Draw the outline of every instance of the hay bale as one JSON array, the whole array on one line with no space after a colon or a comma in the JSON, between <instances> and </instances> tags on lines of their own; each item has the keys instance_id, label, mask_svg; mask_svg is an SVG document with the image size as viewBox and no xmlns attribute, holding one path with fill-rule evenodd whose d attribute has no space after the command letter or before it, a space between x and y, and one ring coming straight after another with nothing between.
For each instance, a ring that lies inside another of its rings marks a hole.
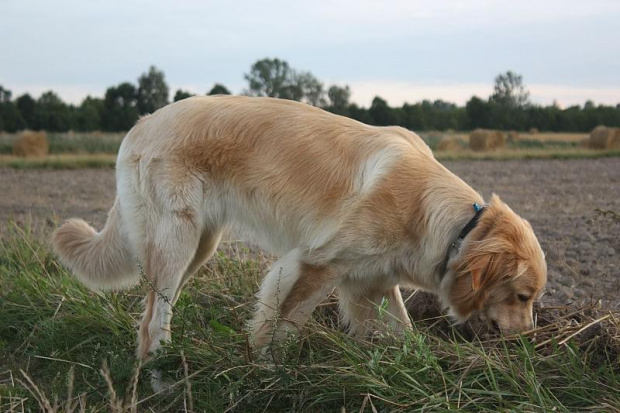
<instances>
[{"instance_id":1,"label":"hay bale","mask_svg":"<svg viewBox=\"0 0 620 413\"><path fill-rule=\"evenodd\" d=\"M470 140L469 144L471 149L475 151L482 151L493 150L506 147L506 138L504 134L498 131L487 130L479 129L475 129L470 135Z\"/></svg>"},{"instance_id":2,"label":"hay bale","mask_svg":"<svg viewBox=\"0 0 620 413\"><path fill-rule=\"evenodd\" d=\"M620 128L609 128L602 126L597 126L592 132L589 138L588 145L591 149L597 149L601 150L608 149L620 149Z\"/></svg>"},{"instance_id":3,"label":"hay bale","mask_svg":"<svg viewBox=\"0 0 620 413\"><path fill-rule=\"evenodd\" d=\"M462 149L462 147L458 138L454 137L444 137L439 141L437 146L437 150L442 151L456 151Z\"/></svg>"},{"instance_id":4,"label":"hay bale","mask_svg":"<svg viewBox=\"0 0 620 413\"><path fill-rule=\"evenodd\" d=\"M49 143L45 132L24 131L16 137L13 143L13 155L21 157L39 157L46 156L49 152Z\"/></svg>"}]
</instances>

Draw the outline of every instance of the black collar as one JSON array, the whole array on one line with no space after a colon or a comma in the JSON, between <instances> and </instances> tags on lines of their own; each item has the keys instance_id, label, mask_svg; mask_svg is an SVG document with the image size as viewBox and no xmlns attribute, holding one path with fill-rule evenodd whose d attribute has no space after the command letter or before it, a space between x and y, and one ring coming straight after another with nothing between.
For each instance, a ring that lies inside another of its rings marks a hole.
<instances>
[{"instance_id":1,"label":"black collar","mask_svg":"<svg viewBox=\"0 0 620 413\"><path fill-rule=\"evenodd\" d=\"M474 202L473 207L475 213L474 217L469 221L461 231L457 239L449 246L445 257L441 264L439 275L442 280L447 271L447 267L449 259L453 252L458 252L460 249L463 241L466 236L474 229L478 222L482 214L487 207L487 205L481 206Z\"/></svg>"}]
</instances>

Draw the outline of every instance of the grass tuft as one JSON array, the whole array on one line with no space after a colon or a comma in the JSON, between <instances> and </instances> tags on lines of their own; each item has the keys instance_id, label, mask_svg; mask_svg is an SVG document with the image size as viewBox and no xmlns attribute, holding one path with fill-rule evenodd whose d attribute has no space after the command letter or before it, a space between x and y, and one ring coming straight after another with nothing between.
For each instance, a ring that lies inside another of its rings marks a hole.
<instances>
[{"instance_id":1,"label":"grass tuft","mask_svg":"<svg viewBox=\"0 0 620 413\"><path fill-rule=\"evenodd\" d=\"M189 283L176 306L172 329L174 341L147 366L138 365L134 357L135 327L140 317L142 296L149 287L146 283L123 293L98 294L85 289L62 268L51 253L44 236L15 226L0 241L0 410L5 411L262 411L502 411L618 411L620 407L620 316L595 304L584 307L538 307L538 329L513 339L471 337L454 328L442 316L414 323L416 327L402 336L382 335L365 342L354 341L339 329L335 301L325 303L299 337L290 337L274 346L262 357L248 346L245 324L252 310L253 296L269 259L234 244L227 244ZM148 368L161 368L171 385L169 391L154 395L150 389Z\"/></svg>"}]
</instances>

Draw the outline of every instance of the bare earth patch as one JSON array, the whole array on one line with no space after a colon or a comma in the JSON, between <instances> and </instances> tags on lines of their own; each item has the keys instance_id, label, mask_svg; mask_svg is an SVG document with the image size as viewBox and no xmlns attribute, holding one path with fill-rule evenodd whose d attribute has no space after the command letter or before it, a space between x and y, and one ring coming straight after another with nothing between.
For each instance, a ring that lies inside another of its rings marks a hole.
<instances>
[{"instance_id":1,"label":"bare earth patch","mask_svg":"<svg viewBox=\"0 0 620 413\"><path fill-rule=\"evenodd\" d=\"M496 193L519 214L530 221L547 255L549 274L548 292L542 301L563 304L601 299L612 308L620 309L620 225L607 218L597 217L596 208L620 212L620 158L603 158L599 159L563 160L468 161L444 162L446 166L489 199L492 192ZM19 170L0 168L0 235L6 235L10 218L21 224L31 223L36 227L50 229L56 225L55 221L73 217L83 218L97 228L102 227L115 196L115 178L113 170L104 169L56 170Z\"/></svg>"}]
</instances>

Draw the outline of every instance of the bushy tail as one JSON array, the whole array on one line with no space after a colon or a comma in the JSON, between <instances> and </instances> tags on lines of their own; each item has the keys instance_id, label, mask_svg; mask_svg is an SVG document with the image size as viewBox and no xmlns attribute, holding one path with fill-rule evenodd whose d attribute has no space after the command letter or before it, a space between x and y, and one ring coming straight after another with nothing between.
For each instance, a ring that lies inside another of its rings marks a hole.
<instances>
[{"instance_id":1,"label":"bushy tail","mask_svg":"<svg viewBox=\"0 0 620 413\"><path fill-rule=\"evenodd\" d=\"M52 240L54 249L64 264L69 267L81 282L93 290L120 289L128 287L139 281L139 273L130 246L120 230L121 220L117 199L110 212L104 229L98 233L82 219L71 219L67 221L53 233Z\"/></svg>"}]
</instances>

